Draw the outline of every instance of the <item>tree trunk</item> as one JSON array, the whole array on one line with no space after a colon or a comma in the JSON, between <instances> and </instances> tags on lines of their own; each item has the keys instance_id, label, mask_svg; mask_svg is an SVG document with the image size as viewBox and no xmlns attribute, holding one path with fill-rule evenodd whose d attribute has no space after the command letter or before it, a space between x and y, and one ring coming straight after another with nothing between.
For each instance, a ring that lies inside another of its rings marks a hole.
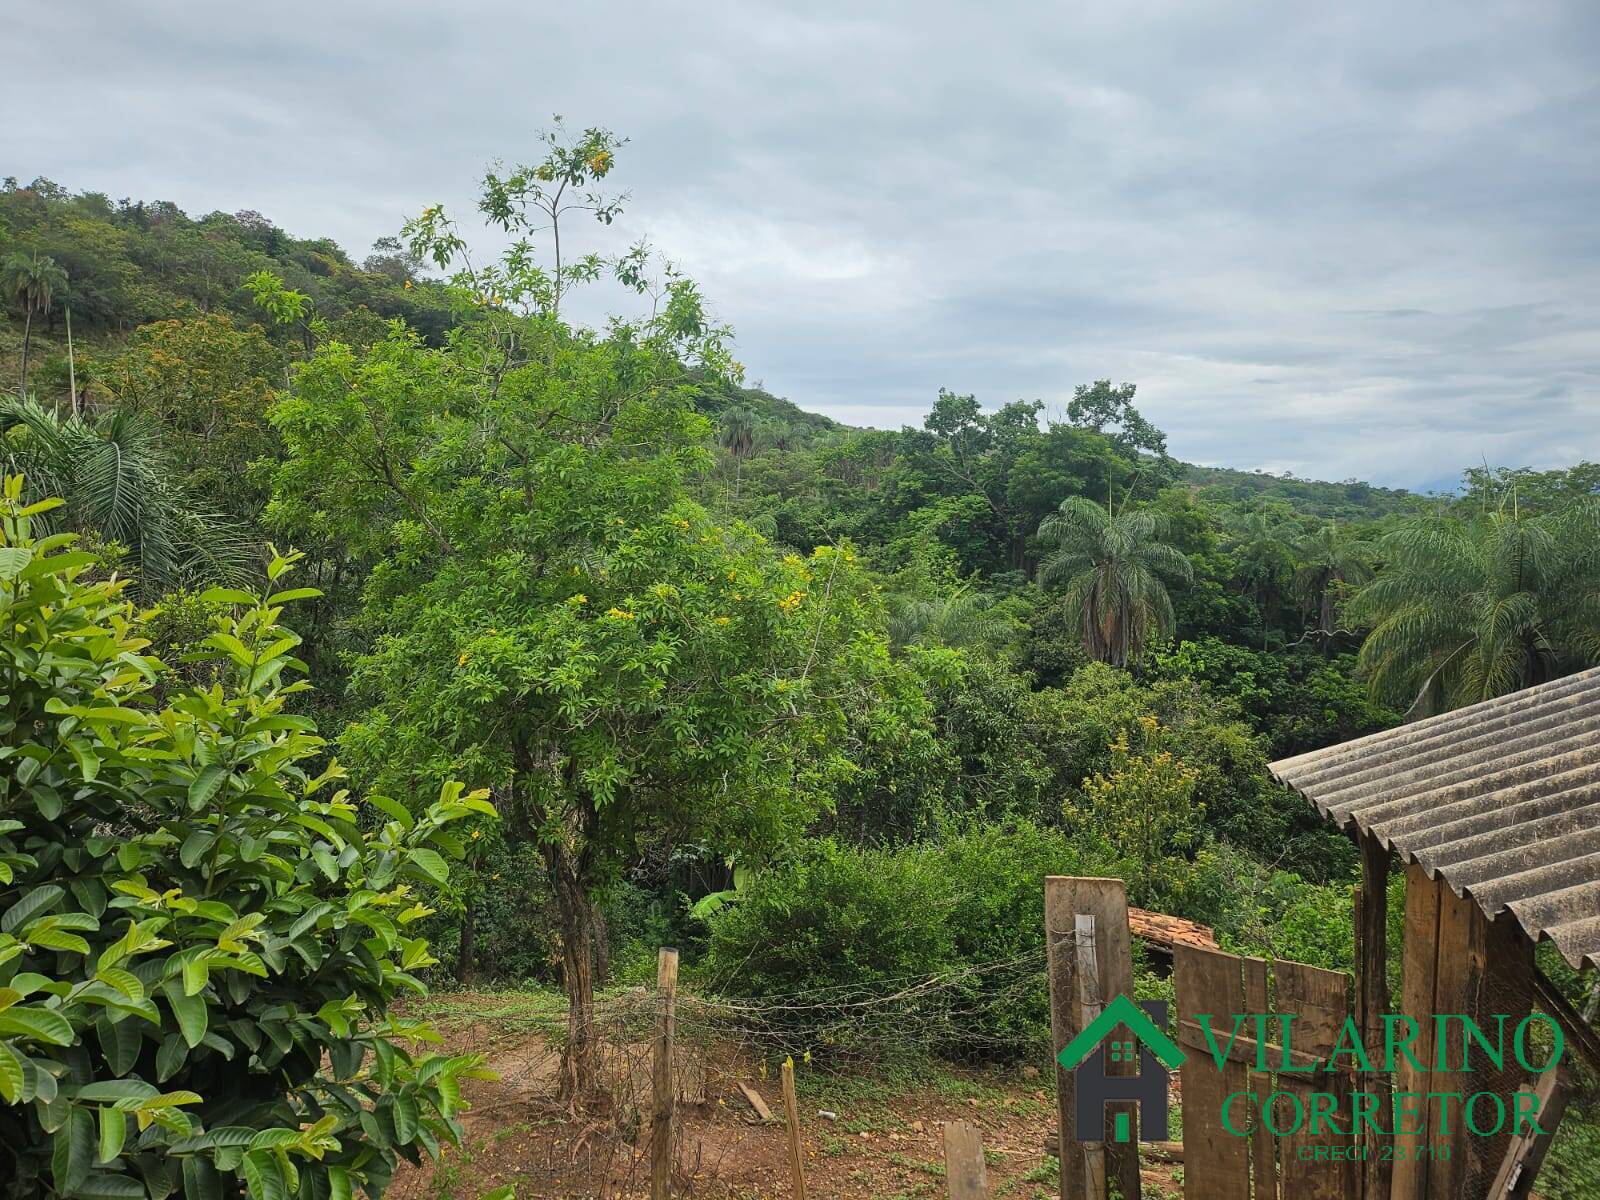
<instances>
[{"instance_id":1,"label":"tree trunk","mask_svg":"<svg viewBox=\"0 0 1600 1200\"><path fill-rule=\"evenodd\" d=\"M31 333L32 311L31 307L25 310L25 331L21 357L20 379L19 394L24 400L27 396L27 372L29 352L31 341Z\"/></svg>"},{"instance_id":2,"label":"tree trunk","mask_svg":"<svg viewBox=\"0 0 1600 1200\"><path fill-rule=\"evenodd\" d=\"M560 1093L563 1100L576 1105L595 1092L597 1084L597 1045L592 962L595 910L564 848L558 845L545 849L555 893L562 947L564 983L568 999L568 1019L567 1040L563 1052Z\"/></svg>"},{"instance_id":3,"label":"tree trunk","mask_svg":"<svg viewBox=\"0 0 1600 1200\"><path fill-rule=\"evenodd\" d=\"M608 927L603 912L596 906L593 910L595 956L595 988L605 988L609 982L610 952Z\"/></svg>"},{"instance_id":4,"label":"tree trunk","mask_svg":"<svg viewBox=\"0 0 1600 1200\"><path fill-rule=\"evenodd\" d=\"M474 906L470 903L465 906L460 933L456 971L457 980L465 985L472 981L475 963L475 952L476 932L475 927L476 911Z\"/></svg>"}]
</instances>

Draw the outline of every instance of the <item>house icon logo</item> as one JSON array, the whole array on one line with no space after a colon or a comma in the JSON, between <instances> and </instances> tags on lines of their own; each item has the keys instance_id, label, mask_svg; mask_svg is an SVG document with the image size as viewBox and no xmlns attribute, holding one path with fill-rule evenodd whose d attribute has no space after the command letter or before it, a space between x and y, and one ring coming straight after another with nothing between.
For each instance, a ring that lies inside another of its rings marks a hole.
<instances>
[{"instance_id":1,"label":"house icon logo","mask_svg":"<svg viewBox=\"0 0 1600 1200\"><path fill-rule=\"evenodd\" d=\"M1113 1101L1137 1101L1139 1110L1139 1141L1166 1141L1169 1135L1168 1092L1169 1073L1186 1059L1182 1049L1163 1032L1169 1018L1167 1001L1144 1001L1137 1005L1128 996L1120 994L1056 1056L1063 1069L1074 1072L1076 1087L1076 1136L1081 1141L1103 1141L1106 1103ZM1113 1140L1122 1144L1132 1140L1127 1111L1114 1113ZM1137 1047L1138 1074L1107 1074L1107 1064L1134 1062ZM1135 1040L1110 1039L1120 1026L1130 1030Z\"/></svg>"}]
</instances>

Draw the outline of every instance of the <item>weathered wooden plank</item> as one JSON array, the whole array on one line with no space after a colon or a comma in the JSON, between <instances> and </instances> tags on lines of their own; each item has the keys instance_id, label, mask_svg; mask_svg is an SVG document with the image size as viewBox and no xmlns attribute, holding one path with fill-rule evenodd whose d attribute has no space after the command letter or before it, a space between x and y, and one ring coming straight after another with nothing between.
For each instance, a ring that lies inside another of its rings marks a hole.
<instances>
[{"instance_id":1,"label":"weathered wooden plank","mask_svg":"<svg viewBox=\"0 0 1600 1200\"><path fill-rule=\"evenodd\" d=\"M1090 914L1080 913L1075 915L1075 927L1079 1029L1087 1028L1101 1015L1104 1006L1097 959L1095 918ZM1106 1194L1106 1156L1103 1142L1085 1141L1080 1143L1083 1160L1084 1188L1086 1196L1097 1197Z\"/></svg>"},{"instance_id":2,"label":"weathered wooden plank","mask_svg":"<svg viewBox=\"0 0 1600 1200\"><path fill-rule=\"evenodd\" d=\"M1478 1018L1483 1012L1487 948L1487 919L1474 900L1459 898L1441 882L1438 887L1439 931L1436 950L1435 985L1432 1013L1416 1014L1420 1022L1437 1014L1462 1014ZM1449 1113L1437 1099L1428 1105L1428 1140L1435 1152L1428 1157L1429 1196L1437 1200L1462 1196L1469 1168L1483 1170L1481 1141L1469 1134L1456 1104ZM1449 1068L1459 1065L1464 1059L1465 1034L1459 1023L1452 1023L1444 1034L1442 1047L1436 1037L1434 1051ZM1456 1071L1433 1071L1430 1091L1459 1092L1469 1079Z\"/></svg>"},{"instance_id":3,"label":"weathered wooden plank","mask_svg":"<svg viewBox=\"0 0 1600 1200\"><path fill-rule=\"evenodd\" d=\"M1226 1059L1220 1071L1206 1054L1187 1048L1181 1076L1185 1122L1184 1197L1188 1200L1250 1200L1250 1145L1245 1139L1228 1135L1221 1127L1221 1116L1225 1099L1232 1093L1248 1090L1246 1066ZM1240 960L1235 956L1180 944L1174 948L1174 978L1179 1022L1195 1020L1195 1013L1212 1014L1214 1028L1231 1031L1234 1015L1245 1012Z\"/></svg>"},{"instance_id":4,"label":"weathered wooden plank","mask_svg":"<svg viewBox=\"0 0 1600 1200\"><path fill-rule=\"evenodd\" d=\"M1347 1200L1355 1195L1357 1174L1352 1154L1357 1142L1353 1136L1313 1130L1312 1092L1331 1093L1336 1099L1333 1112L1349 1114L1351 1081L1344 1073L1319 1073L1306 1075L1279 1074L1276 1087L1299 1093L1307 1116L1299 1130L1282 1138L1282 1192L1295 1200ZM1293 1016L1291 1039L1301 1052L1324 1057L1334 1048L1349 1012L1347 993L1349 981L1347 975L1281 959L1274 963L1276 1010ZM1342 1160L1331 1157L1336 1150L1344 1153ZM1340 1125L1348 1126L1347 1114Z\"/></svg>"},{"instance_id":5,"label":"weathered wooden plank","mask_svg":"<svg viewBox=\"0 0 1600 1200\"><path fill-rule=\"evenodd\" d=\"M773 1120L773 1115L770 1108L761 1095L752 1085L741 1081L737 1085L740 1091L760 1119L764 1122Z\"/></svg>"},{"instance_id":6,"label":"weathered wooden plank","mask_svg":"<svg viewBox=\"0 0 1600 1200\"><path fill-rule=\"evenodd\" d=\"M1077 989L1077 916L1081 913L1095 918L1095 956L1103 999L1133 992L1132 961L1125 886L1122 880L1052 876L1045 879L1045 915L1047 963L1051 997L1052 1052L1057 1055L1082 1028ZM1058 1133L1061 1148L1060 1193L1062 1200L1105 1200L1085 1193L1084 1155L1075 1130L1076 1093L1073 1074L1057 1065ZM1106 1146L1107 1168L1126 1200L1136 1200L1141 1195L1136 1144ZM1105 1129L1108 1133L1112 1116L1108 1112Z\"/></svg>"},{"instance_id":7,"label":"weathered wooden plank","mask_svg":"<svg viewBox=\"0 0 1600 1200\"><path fill-rule=\"evenodd\" d=\"M1488 1193L1488 1200L1522 1200L1530 1194L1539 1169L1554 1139L1554 1132L1564 1113L1571 1092L1570 1079L1564 1067L1557 1066L1545 1072L1536 1084L1519 1089L1537 1098L1538 1125L1547 1132L1538 1136L1527 1130L1511 1139ZM1513 1100L1510 1106L1514 1112L1517 1101Z\"/></svg>"},{"instance_id":8,"label":"weathered wooden plank","mask_svg":"<svg viewBox=\"0 0 1600 1200\"><path fill-rule=\"evenodd\" d=\"M1414 864L1407 867L1402 979L1401 1012L1418 1022L1418 1035L1412 1047L1418 1066L1402 1054L1397 1061L1396 1090L1425 1095L1430 1089L1433 1046L1433 1022L1439 930L1439 897L1443 884L1428 879L1421 867ZM1395 1163L1389 1200L1430 1200L1429 1178L1425 1157L1418 1152L1427 1144L1426 1135L1397 1132L1395 1139ZM1431 1200L1454 1200L1440 1195Z\"/></svg>"},{"instance_id":9,"label":"weathered wooden plank","mask_svg":"<svg viewBox=\"0 0 1600 1200\"><path fill-rule=\"evenodd\" d=\"M1357 1020L1370 1061L1379 1065L1383 1059L1384 1016L1391 1011L1388 979L1387 898L1391 853L1377 838L1369 834L1360 837L1362 876L1355 912L1357 944ZM1393 1166L1390 1138L1365 1130L1361 1139L1364 1150L1361 1195L1368 1200L1388 1200ZM1391 1077L1386 1073L1371 1073L1361 1086L1380 1095L1380 1112L1390 1112Z\"/></svg>"},{"instance_id":10,"label":"weathered wooden plank","mask_svg":"<svg viewBox=\"0 0 1600 1200\"><path fill-rule=\"evenodd\" d=\"M947 1186L949 1200L989 1200L990 1195L980 1130L969 1121L952 1121L944 1125L944 1144Z\"/></svg>"},{"instance_id":11,"label":"weathered wooden plank","mask_svg":"<svg viewBox=\"0 0 1600 1200\"><path fill-rule=\"evenodd\" d=\"M1254 1200L1276 1200L1278 1193L1278 1175L1276 1159L1276 1140L1263 1123L1256 1121L1251 1137L1250 1155ZM1254 1013L1269 1013L1268 978L1267 964L1264 959L1249 957L1242 959L1244 993L1243 1011ZM1273 1092L1270 1073L1251 1070L1248 1076L1250 1090L1264 1099Z\"/></svg>"}]
</instances>

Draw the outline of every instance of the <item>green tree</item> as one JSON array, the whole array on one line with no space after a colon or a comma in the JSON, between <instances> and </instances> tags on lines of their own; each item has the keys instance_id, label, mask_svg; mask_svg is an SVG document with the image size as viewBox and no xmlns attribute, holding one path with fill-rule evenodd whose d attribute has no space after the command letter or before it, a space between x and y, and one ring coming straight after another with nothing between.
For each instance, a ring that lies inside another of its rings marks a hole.
<instances>
[{"instance_id":1,"label":"green tree","mask_svg":"<svg viewBox=\"0 0 1600 1200\"><path fill-rule=\"evenodd\" d=\"M1480 515L1466 518L1438 511L1403 520L1379 541L1380 571L1353 597L1347 611L1351 619L1371 626L1358 658L1377 695L1411 703L1413 712L1431 712L1476 702L1548 680L1600 656L1600 507L1591 501L1532 516L1512 502Z\"/></svg>"},{"instance_id":2,"label":"green tree","mask_svg":"<svg viewBox=\"0 0 1600 1200\"><path fill-rule=\"evenodd\" d=\"M33 479L35 496L60 496L66 503L45 525L93 533L124 548L141 596L151 597L187 584L238 581L248 574L256 549L240 528L225 517L207 511L186 492L152 422L132 410L115 409L93 421L54 413L29 400L0 400L0 467Z\"/></svg>"},{"instance_id":3,"label":"green tree","mask_svg":"<svg viewBox=\"0 0 1600 1200\"><path fill-rule=\"evenodd\" d=\"M756 429L754 414L745 406L734 406L724 411L720 420L717 434L718 444L734 458L736 471L734 496L738 498L742 477L743 463L754 450Z\"/></svg>"},{"instance_id":4,"label":"green tree","mask_svg":"<svg viewBox=\"0 0 1600 1200\"><path fill-rule=\"evenodd\" d=\"M1107 380L1097 380L1093 384L1077 386L1067 408L1068 419L1074 425L1107 435L1125 454L1134 455L1141 451L1160 457L1166 457L1166 435L1140 414L1131 403L1138 387L1130 382L1114 386Z\"/></svg>"},{"instance_id":5,"label":"green tree","mask_svg":"<svg viewBox=\"0 0 1600 1200\"><path fill-rule=\"evenodd\" d=\"M1263 651L1267 648L1273 610L1282 594L1285 582L1293 568L1290 547L1283 534L1280 521L1265 509L1255 508L1245 514L1235 528L1231 550L1238 576L1255 601L1260 616Z\"/></svg>"},{"instance_id":6,"label":"green tree","mask_svg":"<svg viewBox=\"0 0 1600 1200\"><path fill-rule=\"evenodd\" d=\"M1294 588L1313 615L1315 632L1326 657L1338 632L1337 620L1340 603L1352 589L1369 581L1372 573L1366 544L1351 534L1350 526L1330 521L1295 546L1296 565L1293 578Z\"/></svg>"},{"instance_id":7,"label":"green tree","mask_svg":"<svg viewBox=\"0 0 1600 1200\"><path fill-rule=\"evenodd\" d=\"M9 301L19 303L24 313L25 323L20 372L19 395L25 397L27 390L27 372L32 326L35 315L43 315L49 312L55 296L67 287L67 274L51 257L17 251L8 255L0 267L0 286Z\"/></svg>"},{"instance_id":8,"label":"green tree","mask_svg":"<svg viewBox=\"0 0 1600 1200\"><path fill-rule=\"evenodd\" d=\"M1156 717L1145 715L1125 727L1108 748L1110 762L1083 782L1081 807L1069 803L1066 818L1086 820L1108 854L1119 854L1127 864L1128 877L1146 896L1160 888L1172 855L1191 849L1199 840L1205 806L1193 802L1200 774L1163 746L1163 732Z\"/></svg>"},{"instance_id":9,"label":"green tree","mask_svg":"<svg viewBox=\"0 0 1600 1200\"><path fill-rule=\"evenodd\" d=\"M161 439L190 493L206 507L246 522L258 522L270 492L260 466L279 455L279 443L266 415L275 388L285 380L284 355L256 328L241 329L225 314L212 313L186 319L150 323L139 328L101 377L119 406L147 417L161 432Z\"/></svg>"},{"instance_id":10,"label":"green tree","mask_svg":"<svg viewBox=\"0 0 1600 1200\"><path fill-rule=\"evenodd\" d=\"M373 562L361 620L375 641L356 669L355 693L371 707L343 736L353 760L385 788L413 798L456 776L495 789L508 838L542 859L556 900L570 1018L562 1085L569 1096L588 1095L596 1075L593 985L595 898L652 838L701 842L719 853L766 854L817 814L844 763L830 741L888 654L876 598L848 546L782 557L748 527L719 528L688 496L688 483L711 467L711 426L694 408L701 373L727 370L722 338L687 280L671 276L648 317L613 321L602 334L569 328L554 317L548 277L516 246L495 265L455 274L456 302L471 319L440 349L399 328L367 349L326 341L297 372L293 391L273 409L289 455L279 474L273 518L336 537ZM425 251L452 264L454 234L438 233ZM486 203L505 204L491 182Z\"/></svg>"},{"instance_id":11,"label":"green tree","mask_svg":"<svg viewBox=\"0 0 1600 1200\"><path fill-rule=\"evenodd\" d=\"M1170 632L1175 622L1166 580L1186 583L1193 577L1189 560L1163 540L1166 524L1161 514L1125 506L1117 512L1082 497L1070 497L1040 524L1037 539L1046 552L1038 574L1043 586L1064 585L1064 601L1068 610L1080 616L1084 649L1092 658L1121 667L1137 659L1149 637Z\"/></svg>"},{"instance_id":12,"label":"green tree","mask_svg":"<svg viewBox=\"0 0 1600 1200\"><path fill-rule=\"evenodd\" d=\"M341 774L309 720L291 714L298 638L277 623L284 606L304 593L290 589L262 601L239 591L206 595L215 624L193 654L216 666L214 686L188 690L143 650L119 581L90 582L96 563L66 535L37 539L31 525L53 502L23 505L21 478L7 477L0 503L0 656L5 716L0 732L0 1016L0 1193L17 1200L237 1196L381 1196L401 1155L414 1162L458 1138L459 1079L478 1070L479 1059L418 1054L427 1027L391 1011L397 997L426 991L416 973L435 962L415 930L460 843L445 826L494 816L484 798L452 785L416 816L378 796L365 815L338 784ZM291 563L277 558L267 574L278 583Z\"/></svg>"}]
</instances>

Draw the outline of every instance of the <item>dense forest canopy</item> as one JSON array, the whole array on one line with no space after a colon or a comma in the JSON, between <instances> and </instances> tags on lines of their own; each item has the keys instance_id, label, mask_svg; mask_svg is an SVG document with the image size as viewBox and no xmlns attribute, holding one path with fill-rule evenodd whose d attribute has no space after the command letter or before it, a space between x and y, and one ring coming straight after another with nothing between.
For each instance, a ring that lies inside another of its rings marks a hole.
<instances>
[{"instance_id":1,"label":"dense forest canopy","mask_svg":"<svg viewBox=\"0 0 1600 1200\"><path fill-rule=\"evenodd\" d=\"M571 1001L566 1091L580 1098L594 1071L594 990L639 973L660 942L692 948L708 986L758 995L927 974L1024 953L1038 935L1038 878L1048 871L1121 875L1135 902L1206 922L1229 947L1348 967L1353 847L1269 779L1266 763L1600 662L1600 464L1552 471L1473 466L1450 497L1185 464L1139 409L1136 382L1085 380L1055 419L1040 401L939 392L920 428L854 429L742 382L730 332L713 321L696 286L642 245L610 259L585 248L586 224L615 217L619 138L555 128L528 163L487 174L479 211L509 245L498 258L474 254L452 215L431 207L358 263L329 240L294 238L254 211L192 218L173 206L8 179L0 190L0 274L9 321L0 329L0 466L61 506L30 517L41 537L73 532L92 555L96 613L133 599L120 621L172 669L150 685L157 700L217 679L189 648L212 638L216 597L262 586L273 543L297 550L294 656L317 684L280 700L330 739L298 743L299 758L332 752L405 828L458 783L492 797L499 819L438 840L465 861L448 882L420 857L439 976L559 982ZM948 1054L1028 1054L1045 1020L1039 994L1017 1011L983 993L985 1027L941 1035ZM574 289L601 289L616 317L598 329L574 325L562 307Z\"/></svg>"}]
</instances>

